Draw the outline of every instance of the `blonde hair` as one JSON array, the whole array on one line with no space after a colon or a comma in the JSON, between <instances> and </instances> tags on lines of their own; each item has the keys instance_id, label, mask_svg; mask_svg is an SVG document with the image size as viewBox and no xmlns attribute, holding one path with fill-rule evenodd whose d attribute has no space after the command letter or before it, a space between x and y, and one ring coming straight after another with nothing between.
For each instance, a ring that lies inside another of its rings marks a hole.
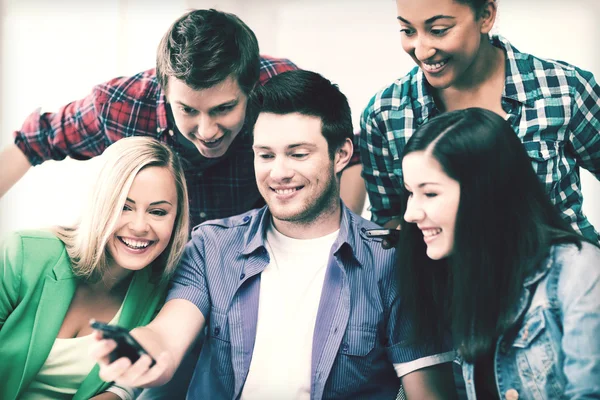
<instances>
[{"instance_id":1,"label":"blonde hair","mask_svg":"<svg viewBox=\"0 0 600 400\"><path fill-rule=\"evenodd\" d=\"M182 165L178 157L171 148L150 137L129 137L117 141L106 149L102 156L104 162L84 212L77 224L71 227L55 227L54 231L65 244L75 275L90 280L97 280L104 274L108 267L111 258L107 248L107 244L115 230L128 194L136 175L145 167L164 167L170 171L174 179L177 192L177 212L170 241L164 251L152 264L153 275L158 275L167 280L174 270L183 252L184 247L188 240L189 218L188 194Z\"/></svg>"}]
</instances>

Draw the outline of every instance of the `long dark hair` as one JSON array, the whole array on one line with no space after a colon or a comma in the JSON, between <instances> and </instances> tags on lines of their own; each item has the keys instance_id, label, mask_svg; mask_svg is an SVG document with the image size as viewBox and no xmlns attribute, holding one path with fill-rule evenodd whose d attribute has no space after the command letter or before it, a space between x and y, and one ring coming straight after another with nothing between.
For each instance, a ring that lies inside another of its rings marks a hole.
<instances>
[{"instance_id":1,"label":"long dark hair","mask_svg":"<svg viewBox=\"0 0 600 400\"><path fill-rule=\"evenodd\" d=\"M457 212L452 257L436 261L428 258L422 235L415 224L403 222L401 226L397 265L400 289L408 312L414 322L413 339L417 341L441 340L445 328L450 327L453 340L462 357L470 361L491 350L495 338L509 328L512 313L522 291L524 280L548 254L550 246L556 243L571 242L581 246L582 238L561 218L549 199L535 173L525 150L509 124L497 114L479 107L441 114L419 128L406 144L403 156L418 151L428 151L439 162L446 174L460 184L460 203ZM402 209L406 209L407 195L402 200Z\"/></svg>"}]
</instances>

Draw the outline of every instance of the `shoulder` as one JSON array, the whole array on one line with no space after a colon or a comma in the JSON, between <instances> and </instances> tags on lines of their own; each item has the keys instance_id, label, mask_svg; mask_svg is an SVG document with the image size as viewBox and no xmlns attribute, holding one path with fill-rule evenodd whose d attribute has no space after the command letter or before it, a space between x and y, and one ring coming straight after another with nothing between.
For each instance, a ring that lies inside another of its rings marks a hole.
<instances>
[{"instance_id":1,"label":"shoulder","mask_svg":"<svg viewBox=\"0 0 600 400\"><path fill-rule=\"evenodd\" d=\"M26 251L30 251L33 249L39 249L41 245L43 250L52 249L62 250L64 246L63 242L52 232L43 230L22 230L13 232L4 237L3 242L3 247L5 248L9 247L17 250Z\"/></svg>"},{"instance_id":2,"label":"shoulder","mask_svg":"<svg viewBox=\"0 0 600 400\"><path fill-rule=\"evenodd\" d=\"M112 102L144 102L155 103L161 92L160 86L157 79L155 69L150 69L131 76L125 77L117 77L95 86L94 92L98 100L102 100Z\"/></svg>"},{"instance_id":3,"label":"shoulder","mask_svg":"<svg viewBox=\"0 0 600 400\"><path fill-rule=\"evenodd\" d=\"M230 217L205 221L194 228L192 232L192 237L210 236L215 235L224 239L228 237L238 237L250 229L253 225L258 224L263 213L264 208L260 209L256 209L237 215Z\"/></svg>"},{"instance_id":4,"label":"shoulder","mask_svg":"<svg viewBox=\"0 0 600 400\"><path fill-rule=\"evenodd\" d=\"M594 80L593 75L591 73L569 63L563 61L538 57L529 53L521 52L516 48L507 40L501 37L496 36L491 39L497 46L504 49L508 58L509 68L514 69L510 74L509 79L516 82L521 81L525 86L533 84L536 88L530 87L525 88L528 90L540 89L542 94L546 92L550 95L565 94L570 94L573 90L577 90L580 85ZM520 75L520 79L515 77Z\"/></svg>"},{"instance_id":5,"label":"shoulder","mask_svg":"<svg viewBox=\"0 0 600 400\"><path fill-rule=\"evenodd\" d=\"M419 88L423 83L419 73L419 67L414 67L408 74L396 80L391 84L381 89L373 95L365 108L363 112L363 118L368 119L377 117L386 112L403 110L410 107L413 101L419 100Z\"/></svg>"},{"instance_id":6,"label":"shoulder","mask_svg":"<svg viewBox=\"0 0 600 400\"><path fill-rule=\"evenodd\" d=\"M349 223L348 244L352 247L355 257L362 266L379 271L385 274L389 272L393 269L395 260L395 248L385 249L382 246L382 239L373 237L367 235L367 231L373 229L382 229L381 226L358 215L347 209L347 214Z\"/></svg>"},{"instance_id":7,"label":"shoulder","mask_svg":"<svg viewBox=\"0 0 600 400\"><path fill-rule=\"evenodd\" d=\"M581 242L581 248L574 244L564 244L553 246L550 253L551 271L551 275L550 284L554 283L560 297L567 298L573 296L578 296L591 290L596 290L600 295L600 248L587 242Z\"/></svg>"}]
</instances>

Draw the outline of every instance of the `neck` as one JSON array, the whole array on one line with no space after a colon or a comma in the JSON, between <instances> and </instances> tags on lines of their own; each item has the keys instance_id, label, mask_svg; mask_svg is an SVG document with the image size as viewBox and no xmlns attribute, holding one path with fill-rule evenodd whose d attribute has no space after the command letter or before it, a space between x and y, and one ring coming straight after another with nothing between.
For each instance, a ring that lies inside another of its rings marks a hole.
<instances>
[{"instance_id":1,"label":"neck","mask_svg":"<svg viewBox=\"0 0 600 400\"><path fill-rule=\"evenodd\" d=\"M468 69L464 71L460 78L455 82L449 88L440 90L439 93L442 97L447 92L475 92L492 79L500 71L504 71L504 55L503 50L496 47L488 40L487 36L484 36L475 59Z\"/></svg>"},{"instance_id":2,"label":"neck","mask_svg":"<svg viewBox=\"0 0 600 400\"><path fill-rule=\"evenodd\" d=\"M328 207L320 211L316 217L307 218L306 220L290 221L285 221L272 217L272 222L276 230L286 236L296 239L312 239L319 238L334 232L340 228L341 216L341 207L339 198L335 198Z\"/></svg>"},{"instance_id":3,"label":"neck","mask_svg":"<svg viewBox=\"0 0 600 400\"><path fill-rule=\"evenodd\" d=\"M121 291L123 288L127 288L133 275L132 271L117 266L112 263L110 267L102 276L101 279L96 282L88 283L88 286L94 291L111 293Z\"/></svg>"}]
</instances>

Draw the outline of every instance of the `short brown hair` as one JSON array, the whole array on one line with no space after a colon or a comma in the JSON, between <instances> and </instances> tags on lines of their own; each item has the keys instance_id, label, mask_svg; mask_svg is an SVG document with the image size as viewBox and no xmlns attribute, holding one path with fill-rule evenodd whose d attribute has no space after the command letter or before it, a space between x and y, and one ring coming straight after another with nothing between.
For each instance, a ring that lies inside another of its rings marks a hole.
<instances>
[{"instance_id":1,"label":"short brown hair","mask_svg":"<svg viewBox=\"0 0 600 400\"><path fill-rule=\"evenodd\" d=\"M195 90L210 88L222 82L230 76L234 77L245 94L249 94L259 79L260 59L258 43L255 35L251 29L235 15L210 9L208 10L194 10L185 14L174 22L161 41L158 48L156 70L157 78L164 91L170 76L182 81L188 86Z\"/></svg>"}]
</instances>

